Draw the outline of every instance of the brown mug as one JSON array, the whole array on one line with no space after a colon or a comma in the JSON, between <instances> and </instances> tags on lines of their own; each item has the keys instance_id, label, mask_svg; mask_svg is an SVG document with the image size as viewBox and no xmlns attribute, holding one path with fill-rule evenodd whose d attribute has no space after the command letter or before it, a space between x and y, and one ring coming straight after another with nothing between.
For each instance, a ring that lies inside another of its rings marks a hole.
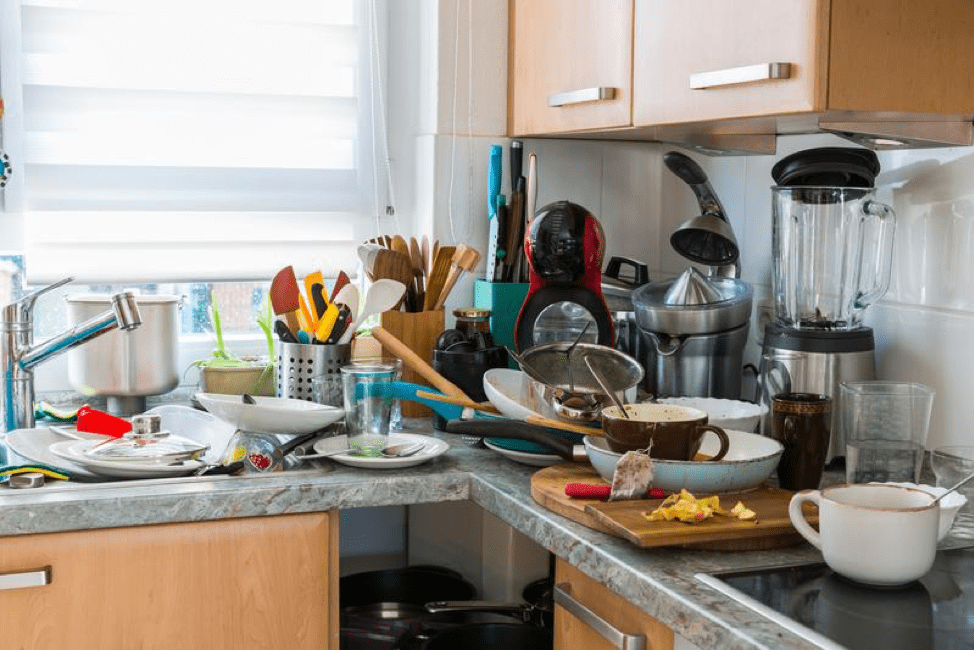
<instances>
[{"instance_id":1,"label":"brown mug","mask_svg":"<svg viewBox=\"0 0 974 650\"><path fill-rule=\"evenodd\" d=\"M629 417L625 417L616 406L603 408L601 414L603 432L611 450L623 453L627 451L645 449L651 445L649 456L654 459L687 461L693 459L699 450L705 433L709 431L717 435L720 440L720 448L717 454L708 460L714 461L722 459L728 451L729 439L725 431L719 427L708 424L708 414L704 411L688 407L666 404L645 403L624 406Z\"/></svg>"},{"instance_id":2,"label":"brown mug","mask_svg":"<svg viewBox=\"0 0 974 650\"><path fill-rule=\"evenodd\" d=\"M777 470L779 486L789 490L817 489L821 480L830 440L830 432L832 401L828 396L809 393L781 393L772 398L772 437L780 442L784 448Z\"/></svg>"}]
</instances>

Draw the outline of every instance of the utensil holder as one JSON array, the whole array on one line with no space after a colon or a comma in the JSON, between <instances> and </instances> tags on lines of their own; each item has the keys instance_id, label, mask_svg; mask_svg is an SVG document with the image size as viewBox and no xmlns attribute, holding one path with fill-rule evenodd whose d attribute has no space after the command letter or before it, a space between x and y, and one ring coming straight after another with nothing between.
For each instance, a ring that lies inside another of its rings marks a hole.
<instances>
[{"instance_id":1,"label":"utensil holder","mask_svg":"<svg viewBox=\"0 0 974 650\"><path fill-rule=\"evenodd\" d=\"M432 365L433 351L437 337L443 332L445 320L444 310L438 311L410 312L387 311L381 314L381 326L401 341L427 363ZM428 408L414 402L403 400L401 404L401 413L403 417L428 417L432 414ZM424 385L430 385L420 375L404 364L402 375L402 381Z\"/></svg>"},{"instance_id":2,"label":"utensil holder","mask_svg":"<svg viewBox=\"0 0 974 650\"><path fill-rule=\"evenodd\" d=\"M277 397L300 399L342 408L342 384L340 368L351 363L351 344L330 345L292 343L279 342L277 353ZM321 376L330 380L322 382L323 387L322 394L316 399L313 388L312 378Z\"/></svg>"}]
</instances>

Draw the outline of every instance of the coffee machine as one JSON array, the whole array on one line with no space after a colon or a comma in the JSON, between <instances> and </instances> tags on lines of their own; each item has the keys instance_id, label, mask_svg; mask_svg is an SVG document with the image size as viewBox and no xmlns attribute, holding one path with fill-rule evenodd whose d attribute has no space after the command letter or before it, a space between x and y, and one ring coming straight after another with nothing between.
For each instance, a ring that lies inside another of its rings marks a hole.
<instances>
[{"instance_id":1,"label":"coffee machine","mask_svg":"<svg viewBox=\"0 0 974 650\"><path fill-rule=\"evenodd\" d=\"M880 165L874 152L865 149L829 147L802 151L782 159L773 169L773 269L774 322L766 329L759 372L760 402L770 407L774 395L783 392L808 392L828 395L836 399L840 382L875 379L874 333L861 322L866 308L884 295L889 285L895 217L891 207L876 201L873 186ZM845 434L841 429L838 405L833 402L832 434L827 461L845 454ZM770 417L762 422L762 432L770 435Z\"/></svg>"}]
</instances>

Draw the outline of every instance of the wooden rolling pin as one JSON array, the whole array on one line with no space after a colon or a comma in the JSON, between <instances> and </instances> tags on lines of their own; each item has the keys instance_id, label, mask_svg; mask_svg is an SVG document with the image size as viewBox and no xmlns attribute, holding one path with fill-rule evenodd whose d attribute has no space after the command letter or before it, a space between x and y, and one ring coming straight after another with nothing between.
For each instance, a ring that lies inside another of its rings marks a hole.
<instances>
[{"instance_id":1,"label":"wooden rolling pin","mask_svg":"<svg viewBox=\"0 0 974 650\"><path fill-rule=\"evenodd\" d=\"M421 391L417 390L416 395L421 398L433 400L449 404L497 415L501 415L500 411L494 406L488 402L475 402L469 399L463 399L448 395L443 395L426 391Z\"/></svg>"},{"instance_id":2,"label":"wooden rolling pin","mask_svg":"<svg viewBox=\"0 0 974 650\"><path fill-rule=\"evenodd\" d=\"M399 358L411 369L420 375L441 392L472 403L469 397L462 390L439 373L400 340L379 325L371 330L372 336L387 350Z\"/></svg>"}]
</instances>

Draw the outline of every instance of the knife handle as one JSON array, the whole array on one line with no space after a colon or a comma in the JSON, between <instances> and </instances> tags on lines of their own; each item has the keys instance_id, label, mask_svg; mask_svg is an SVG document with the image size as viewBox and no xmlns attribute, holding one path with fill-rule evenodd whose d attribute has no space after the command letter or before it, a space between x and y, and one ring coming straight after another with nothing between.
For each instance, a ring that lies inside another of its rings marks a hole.
<instances>
[{"instance_id":1,"label":"knife handle","mask_svg":"<svg viewBox=\"0 0 974 650\"><path fill-rule=\"evenodd\" d=\"M511 184L511 189L513 192L516 188L518 180L522 175L523 147L523 142L519 140L512 140L510 147Z\"/></svg>"}]
</instances>

